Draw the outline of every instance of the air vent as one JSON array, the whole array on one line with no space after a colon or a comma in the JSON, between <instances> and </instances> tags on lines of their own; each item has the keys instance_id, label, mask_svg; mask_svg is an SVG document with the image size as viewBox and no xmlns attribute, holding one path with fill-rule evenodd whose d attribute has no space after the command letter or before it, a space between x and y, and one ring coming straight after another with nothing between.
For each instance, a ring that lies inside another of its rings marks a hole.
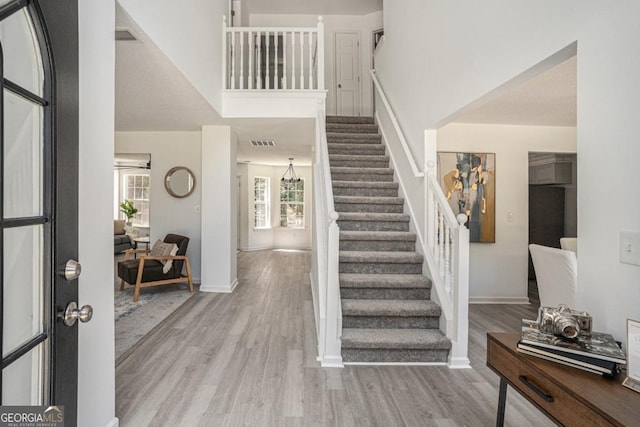
<instances>
[{"instance_id":1,"label":"air vent","mask_svg":"<svg viewBox=\"0 0 640 427\"><path fill-rule=\"evenodd\" d=\"M271 140L251 140L250 142L252 146L259 147L274 147L275 145L275 141Z\"/></svg>"},{"instance_id":2,"label":"air vent","mask_svg":"<svg viewBox=\"0 0 640 427\"><path fill-rule=\"evenodd\" d=\"M115 40L118 41L135 41L139 40L137 38L129 29L125 28L117 28L115 31Z\"/></svg>"}]
</instances>

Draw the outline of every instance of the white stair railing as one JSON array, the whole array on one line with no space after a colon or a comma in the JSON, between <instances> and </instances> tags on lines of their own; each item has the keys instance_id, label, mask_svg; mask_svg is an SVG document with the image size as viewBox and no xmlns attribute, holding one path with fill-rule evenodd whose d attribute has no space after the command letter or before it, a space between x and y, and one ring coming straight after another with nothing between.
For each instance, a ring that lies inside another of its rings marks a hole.
<instances>
[{"instance_id":1,"label":"white stair railing","mask_svg":"<svg viewBox=\"0 0 640 427\"><path fill-rule=\"evenodd\" d=\"M438 296L441 304L447 308L444 320L447 337L452 341L452 349L449 362L450 367L454 368L469 367L468 352L468 319L469 245L469 231L464 225L468 219L463 213L455 217L453 211L448 203L435 174L435 162L429 161L425 184L427 201L427 233L426 252L433 270L434 282L438 291Z\"/></svg>"},{"instance_id":2,"label":"white stair railing","mask_svg":"<svg viewBox=\"0 0 640 427\"><path fill-rule=\"evenodd\" d=\"M342 321L338 268L339 260L339 227L337 223L338 215L335 211L333 195L326 133L324 108L319 108L316 122L316 138L313 159L313 171L315 218L315 225L313 229L314 245L313 263L315 270L312 274L314 305L316 309L316 319L318 338L318 358L324 367L342 367L341 347Z\"/></svg>"},{"instance_id":3,"label":"white stair railing","mask_svg":"<svg viewBox=\"0 0 640 427\"><path fill-rule=\"evenodd\" d=\"M317 27L229 27L225 16L222 24L223 38L223 88L227 90L324 90L324 26L322 17L318 17Z\"/></svg>"},{"instance_id":4,"label":"white stair railing","mask_svg":"<svg viewBox=\"0 0 640 427\"><path fill-rule=\"evenodd\" d=\"M434 298L442 307L441 328L453 344L448 363L451 368L469 368L468 351L468 307L469 277L469 233L464 225L466 217L458 222L444 195L435 175L435 163L431 159L425 166L426 173L421 172L408 144L393 110L382 88L374 70L370 72L376 91L377 120L391 158L396 168L396 174L414 223L418 243L430 272L435 293ZM406 191L411 184L415 188L416 181L422 181L424 192ZM421 205L426 206L424 218L414 217L413 213L418 212ZM409 165L410 173L398 169L399 162ZM417 223L424 221L424 234Z\"/></svg>"}]
</instances>

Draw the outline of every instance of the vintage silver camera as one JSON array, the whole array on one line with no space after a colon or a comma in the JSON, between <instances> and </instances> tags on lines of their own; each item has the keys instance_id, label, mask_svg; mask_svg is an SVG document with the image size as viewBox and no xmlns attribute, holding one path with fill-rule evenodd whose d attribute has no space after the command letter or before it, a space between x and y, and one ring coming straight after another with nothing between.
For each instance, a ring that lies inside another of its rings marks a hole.
<instances>
[{"instance_id":1,"label":"vintage silver camera","mask_svg":"<svg viewBox=\"0 0 640 427\"><path fill-rule=\"evenodd\" d=\"M552 334L566 338L572 339L581 338L587 338L591 336L592 326L592 318L587 312L571 310L567 305L561 304L557 308L549 307L539 307L537 323L540 331L546 333Z\"/></svg>"}]
</instances>

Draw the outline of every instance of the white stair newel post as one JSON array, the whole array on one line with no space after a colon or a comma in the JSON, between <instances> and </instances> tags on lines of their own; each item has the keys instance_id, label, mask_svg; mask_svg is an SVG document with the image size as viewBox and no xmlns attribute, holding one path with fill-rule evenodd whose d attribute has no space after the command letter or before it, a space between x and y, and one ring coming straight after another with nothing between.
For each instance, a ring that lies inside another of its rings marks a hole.
<instances>
[{"instance_id":1,"label":"white stair newel post","mask_svg":"<svg viewBox=\"0 0 640 427\"><path fill-rule=\"evenodd\" d=\"M227 42L228 44L227 37L227 20L226 16L223 16L222 29L222 78L223 79L222 84L223 89L228 89L227 82L227 61L228 53Z\"/></svg>"},{"instance_id":2,"label":"white stair newel post","mask_svg":"<svg viewBox=\"0 0 640 427\"><path fill-rule=\"evenodd\" d=\"M323 17L319 15L317 27L318 28L317 37L317 81L318 81L317 85L319 90L324 90L324 28Z\"/></svg>"},{"instance_id":3,"label":"white stair newel post","mask_svg":"<svg viewBox=\"0 0 640 427\"><path fill-rule=\"evenodd\" d=\"M450 368L468 368L470 364L468 357L468 331L469 279L469 231L464 225L467 219L465 215L461 214L457 218L460 225L457 231L457 252L455 260L456 262L455 268L458 273L455 288L454 297L455 317L457 321L455 335L451 352L451 357Z\"/></svg>"}]
</instances>

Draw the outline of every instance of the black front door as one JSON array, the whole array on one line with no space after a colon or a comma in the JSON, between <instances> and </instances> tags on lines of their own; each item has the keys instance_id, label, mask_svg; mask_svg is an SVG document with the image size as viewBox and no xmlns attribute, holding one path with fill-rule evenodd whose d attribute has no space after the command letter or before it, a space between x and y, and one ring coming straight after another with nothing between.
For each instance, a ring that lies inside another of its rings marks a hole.
<instances>
[{"instance_id":1,"label":"black front door","mask_svg":"<svg viewBox=\"0 0 640 427\"><path fill-rule=\"evenodd\" d=\"M76 426L78 345L77 323L68 327L60 316L69 303L77 301L77 280L63 275L68 260L77 258L78 130L78 89L77 0L38 1L34 0L0 0L0 70L1 74L0 109L0 174L2 178L0 189L0 274L2 371L0 375L2 405L64 405L66 426Z\"/></svg>"}]
</instances>

